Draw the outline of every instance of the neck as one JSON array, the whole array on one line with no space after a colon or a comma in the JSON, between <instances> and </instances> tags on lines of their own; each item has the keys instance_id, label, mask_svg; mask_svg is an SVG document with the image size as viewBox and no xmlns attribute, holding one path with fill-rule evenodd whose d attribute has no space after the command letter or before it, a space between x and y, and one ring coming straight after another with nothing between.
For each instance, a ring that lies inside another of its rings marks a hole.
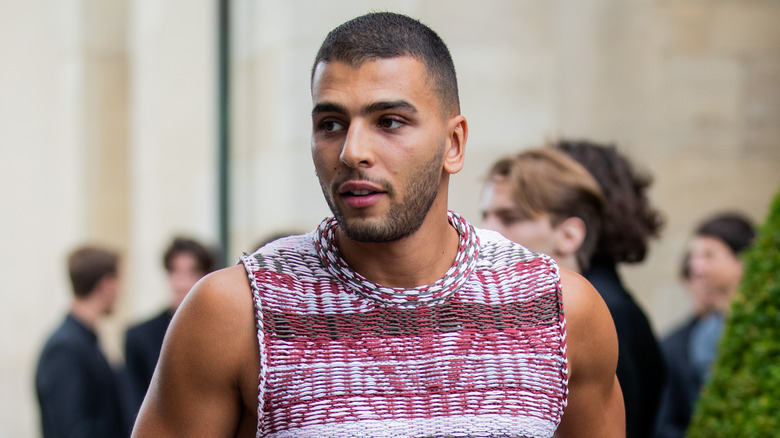
<instances>
[{"instance_id":1,"label":"neck","mask_svg":"<svg viewBox=\"0 0 780 438\"><path fill-rule=\"evenodd\" d=\"M575 255L564 256L562 255L558 255L554 257L556 262L560 267L582 274L582 271L578 262Z\"/></svg>"},{"instance_id":2,"label":"neck","mask_svg":"<svg viewBox=\"0 0 780 438\"><path fill-rule=\"evenodd\" d=\"M443 276L452 265L458 251L459 237L457 230L450 224L445 210L435 213L432 208L423 224L414 234L397 241L384 243L367 243L354 241L346 237L341 230L337 230L337 244L342 256L352 269L375 283L390 287L411 288L433 283Z\"/></svg>"},{"instance_id":3,"label":"neck","mask_svg":"<svg viewBox=\"0 0 780 438\"><path fill-rule=\"evenodd\" d=\"M83 324L94 331L96 328L97 322L104 313L102 308L94 297L89 297L87 298L76 298L71 305L70 312L72 316L73 316Z\"/></svg>"}]
</instances>

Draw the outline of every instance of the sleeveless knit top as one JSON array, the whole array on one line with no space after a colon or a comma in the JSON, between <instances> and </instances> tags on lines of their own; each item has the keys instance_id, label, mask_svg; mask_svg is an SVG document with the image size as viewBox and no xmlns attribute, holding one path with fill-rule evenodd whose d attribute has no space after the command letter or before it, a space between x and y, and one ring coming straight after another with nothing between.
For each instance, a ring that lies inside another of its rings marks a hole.
<instances>
[{"instance_id":1,"label":"sleeveless knit top","mask_svg":"<svg viewBox=\"0 0 780 438\"><path fill-rule=\"evenodd\" d=\"M310 234L282 238L241 259L248 273L254 298L261 365L259 378L257 437L333 438L408 437L551 437L560 421L568 395L565 324L557 265L549 257L532 252L492 231L475 229L459 215L449 212L450 222L460 233L460 245L453 267L435 284L409 289L382 287L348 268L333 241L335 218L326 219Z\"/></svg>"}]
</instances>

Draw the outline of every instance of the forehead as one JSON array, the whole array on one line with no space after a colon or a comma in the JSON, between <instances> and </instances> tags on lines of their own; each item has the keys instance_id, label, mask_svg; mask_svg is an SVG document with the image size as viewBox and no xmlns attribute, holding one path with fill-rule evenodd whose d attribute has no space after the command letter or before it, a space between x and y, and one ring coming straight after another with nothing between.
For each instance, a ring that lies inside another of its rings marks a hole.
<instances>
[{"instance_id":1,"label":"forehead","mask_svg":"<svg viewBox=\"0 0 780 438\"><path fill-rule=\"evenodd\" d=\"M730 247L720 239L712 236L703 235L693 236L688 247L692 253L702 253L704 252L726 254L732 254Z\"/></svg>"},{"instance_id":2,"label":"forehead","mask_svg":"<svg viewBox=\"0 0 780 438\"><path fill-rule=\"evenodd\" d=\"M180 251L175 253L171 259L171 264L179 266L184 265L192 265L198 263L198 258L192 252L188 251Z\"/></svg>"},{"instance_id":3,"label":"forehead","mask_svg":"<svg viewBox=\"0 0 780 438\"><path fill-rule=\"evenodd\" d=\"M511 185L505 178L493 178L486 182L483 192L483 210L512 209L517 209L517 206L514 200Z\"/></svg>"},{"instance_id":4,"label":"forehead","mask_svg":"<svg viewBox=\"0 0 780 438\"><path fill-rule=\"evenodd\" d=\"M388 101L405 100L416 106L423 106L437 103L433 89L428 78L425 66L421 61L409 56L371 60L355 66L339 61L321 62L316 66L312 80L312 98L314 103L352 101L356 103L367 103L377 101Z\"/></svg>"}]
</instances>

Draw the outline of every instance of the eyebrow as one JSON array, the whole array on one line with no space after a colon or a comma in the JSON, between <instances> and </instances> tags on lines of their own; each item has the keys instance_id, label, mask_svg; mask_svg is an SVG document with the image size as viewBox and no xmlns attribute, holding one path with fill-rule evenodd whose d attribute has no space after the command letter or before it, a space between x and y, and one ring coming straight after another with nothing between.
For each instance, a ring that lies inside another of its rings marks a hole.
<instances>
[{"instance_id":1,"label":"eyebrow","mask_svg":"<svg viewBox=\"0 0 780 438\"><path fill-rule=\"evenodd\" d=\"M373 103L368 105L362 109L361 113L367 114L394 109L401 109L416 113L417 109L410 103L401 99L396 101L382 101Z\"/></svg>"},{"instance_id":2,"label":"eyebrow","mask_svg":"<svg viewBox=\"0 0 780 438\"><path fill-rule=\"evenodd\" d=\"M395 101L381 101L372 103L361 108L360 113L364 115L378 112L396 109L402 109L413 113L417 113L417 109L410 103L404 100L399 100ZM348 112L346 108L339 104L326 102L315 105L312 111L312 116L322 113L328 112L342 114L346 115Z\"/></svg>"},{"instance_id":3,"label":"eyebrow","mask_svg":"<svg viewBox=\"0 0 780 438\"><path fill-rule=\"evenodd\" d=\"M340 105L333 103L329 103L325 102L327 103L322 103L316 104L312 110L312 116L322 113L330 112L334 113L345 114L347 113L346 108Z\"/></svg>"}]
</instances>

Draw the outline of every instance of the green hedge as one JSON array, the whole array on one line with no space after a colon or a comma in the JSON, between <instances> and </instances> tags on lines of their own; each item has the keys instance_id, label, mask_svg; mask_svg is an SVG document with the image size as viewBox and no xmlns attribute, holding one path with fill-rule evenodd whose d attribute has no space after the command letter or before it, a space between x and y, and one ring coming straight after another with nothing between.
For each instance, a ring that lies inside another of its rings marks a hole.
<instances>
[{"instance_id":1,"label":"green hedge","mask_svg":"<svg viewBox=\"0 0 780 438\"><path fill-rule=\"evenodd\" d=\"M745 272L739 291L731 307L731 314L726 324L719 348L718 358L715 362L711 381L707 384L696 406L692 423L686 435L691 438L738 437L780 437L780 192L777 193L764 224L759 228L754 245L743 256Z\"/></svg>"}]
</instances>

